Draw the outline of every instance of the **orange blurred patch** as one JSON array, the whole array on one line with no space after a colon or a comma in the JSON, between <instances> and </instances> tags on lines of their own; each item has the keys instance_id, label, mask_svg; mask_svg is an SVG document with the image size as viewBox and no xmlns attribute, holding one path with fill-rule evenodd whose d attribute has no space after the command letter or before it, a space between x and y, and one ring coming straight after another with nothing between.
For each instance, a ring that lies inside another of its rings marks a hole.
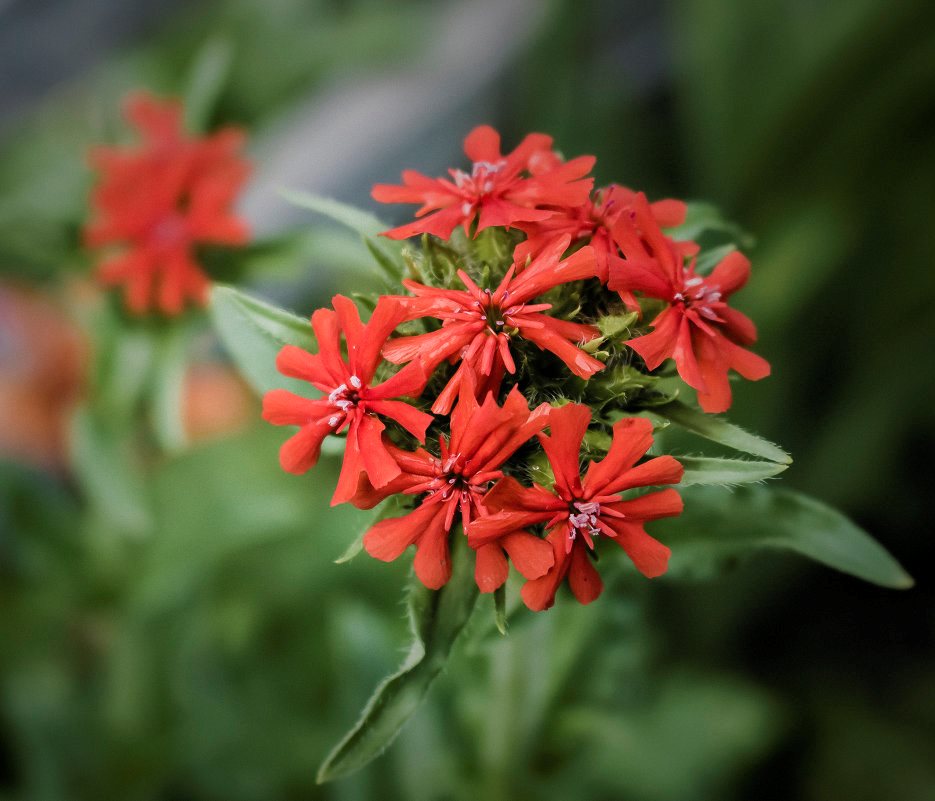
<instances>
[{"instance_id":1,"label":"orange blurred patch","mask_svg":"<svg viewBox=\"0 0 935 801\"><path fill-rule=\"evenodd\" d=\"M232 368L216 363L196 363L189 368L185 379L184 402L184 419L186 432L192 443L231 434L243 429L256 420L258 415L255 401L249 389Z\"/></svg>"},{"instance_id":2,"label":"orange blurred patch","mask_svg":"<svg viewBox=\"0 0 935 801\"><path fill-rule=\"evenodd\" d=\"M0 283L0 458L8 458L47 468L59 468L65 463L68 415L80 395L88 360L87 345L80 331L51 296L38 291Z\"/></svg>"}]
</instances>

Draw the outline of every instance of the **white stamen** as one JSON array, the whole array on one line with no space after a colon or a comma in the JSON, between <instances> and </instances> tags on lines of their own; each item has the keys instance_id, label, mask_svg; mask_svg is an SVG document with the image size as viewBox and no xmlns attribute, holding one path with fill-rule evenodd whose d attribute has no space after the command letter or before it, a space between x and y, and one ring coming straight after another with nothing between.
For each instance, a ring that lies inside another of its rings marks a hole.
<instances>
[{"instance_id":1,"label":"white stamen","mask_svg":"<svg viewBox=\"0 0 935 801\"><path fill-rule=\"evenodd\" d=\"M350 382L352 386L356 389L360 389L362 386L362 382L360 378L353 374L350 378Z\"/></svg>"},{"instance_id":2,"label":"white stamen","mask_svg":"<svg viewBox=\"0 0 935 801\"><path fill-rule=\"evenodd\" d=\"M338 399L342 397L347 390L346 384L342 384L336 388L329 394L328 399L330 403L335 404L337 403Z\"/></svg>"}]
</instances>

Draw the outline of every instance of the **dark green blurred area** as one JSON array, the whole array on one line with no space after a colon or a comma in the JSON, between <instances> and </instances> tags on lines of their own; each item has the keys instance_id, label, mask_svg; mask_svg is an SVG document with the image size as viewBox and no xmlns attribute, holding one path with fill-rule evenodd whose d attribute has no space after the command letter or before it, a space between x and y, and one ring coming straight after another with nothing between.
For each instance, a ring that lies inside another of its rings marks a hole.
<instances>
[{"instance_id":1,"label":"dark green blurred area","mask_svg":"<svg viewBox=\"0 0 935 801\"><path fill-rule=\"evenodd\" d=\"M335 463L301 479L280 472L275 455L283 432L259 427L146 465L144 522L123 526L74 478L12 463L0 467L0 800L265 801L314 798L497 799L770 799L923 801L935 797L935 626L930 513L935 327L931 228L935 213L935 15L927 3L684 0L663 6L593 1L515 4L516 46L487 84L451 82L438 90L457 99L438 120L423 124L405 102L372 134L376 156L331 193L365 206L368 182L394 180L405 166L440 173L473 123L492 122L510 145L529 129L549 132L566 154L595 153L598 182L618 181L650 193L711 201L755 236L753 280L736 301L757 322L774 376L761 383L736 385L731 419L784 445L797 461L780 480L839 506L885 544L918 580L905 594L879 589L788 557L761 555L712 583L691 585L620 578L596 605L581 610L566 596L549 614L516 616L508 638L491 637L485 598L450 668L388 755L351 779L316 788L315 767L353 721L376 681L398 663L405 630L400 599L407 566L366 559L333 565L366 518L354 510L328 507ZM232 55L210 119L249 127L258 166L297 118L290 110L360 83L409 80L446 16L430 3L229 2L196 4L155 20L9 124L0 154L0 274L57 292L63 276L90 269L76 244L90 180L82 160L87 145L124 135L117 112L123 91L139 86L180 93L207 42L223 42ZM305 314L335 291L367 288L366 252L311 218L300 246L256 265L244 279ZM479 3L465 48L490 46L496 3Z\"/></svg>"}]
</instances>

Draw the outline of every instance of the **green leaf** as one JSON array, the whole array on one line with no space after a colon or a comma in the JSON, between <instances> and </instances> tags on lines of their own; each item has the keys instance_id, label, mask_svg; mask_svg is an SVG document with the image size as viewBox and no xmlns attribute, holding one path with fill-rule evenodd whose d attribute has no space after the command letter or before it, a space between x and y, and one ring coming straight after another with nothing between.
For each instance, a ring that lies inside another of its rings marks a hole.
<instances>
[{"instance_id":1,"label":"green leaf","mask_svg":"<svg viewBox=\"0 0 935 801\"><path fill-rule=\"evenodd\" d=\"M667 235L677 240L687 240L696 241L704 234L712 233L727 237L731 241L744 248L751 248L755 243L754 238L735 223L725 219L717 207L711 204L702 202L689 202L687 206L686 219L681 225L666 230Z\"/></svg>"},{"instance_id":2,"label":"green leaf","mask_svg":"<svg viewBox=\"0 0 935 801\"><path fill-rule=\"evenodd\" d=\"M195 133L202 133L206 131L217 102L228 78L233 61L233 45L229 38L215 36L206 41L197 53L191 69L184 95L185 119L187 129Z\"/></svg>"},{"instance_id":3,"label":"green leaf","mask_svg":"<svg viewBox=\"0 0 935 801\"><path fill-rule=\"evenodd\" d=\"M187 437L184 425L184 387L191 330L182 320L166 330L156 353L151 388L151 411L154 431L159 445L168 453L185 447Z\"/></svg>"},{"instance_id":4,"label":"green leaf","mask_svg":"<svg viewBox=\"0 0 935 801\"><path fill-rule=\"evenodd\" d=\"M401 254L403 244L378 236L389 227L373 215L355 207L333 199L291 189L281 189L280 193L287 200L297 206L309 209L323 215L356 232L362 239L381 267L389 276L397 279L403 275L404 263Z\"/></svg>"},{"instance_id":5,"label":"green leaf","mask_svg":"<svg viewBox=\"0 0 935 801\"><path fill-rule=\"evenodd\" d=\"M231 287L215 286L212 291L210 311L215 327L228 352L241 372L259 395L278 387L285 387L305 397L311 392L310 384L282 376L275 368L276 356L284 345L291 344L310 351L318 350L310 323L305 319L252 297Z\"/></svg>"},{"instance_id":6,"label":"green leaf","mask_svg":"<svg viewBox=\"0 0 935 801\"><path fill-rule=\"evenodd\" d=\"M777 446L721 418L701 412L678 401L672 401L663 405L654 407L652 411L656 414L664 417L673 423L695 434L738 451L761 457L777 463L788 465L792 463L792 457Z\"/></svg>"},{"instance_id":7,"label":"green leaf","mask_svg":"<svg viewBox=\"0 0 935 801\"><path fill-rule=\"evenodd\" d=\"M697 272L706 275L710 273L722 260L731 253L738 249L732 242L725 245L705 250L698 255L695 265Z\"/></svg>"},{"instance_id":8,"label":"green leaf","mask_svg":"<svg viewBox=\"0 0 935 801\"><path fill-rule=\"evenodd\" d=\"M913 580L890 554L868 534L839 512L812 498L794 491L757 487L743 487L733 491L704 487L696 487L683 490L685 509L681 516L658 524L659 538L673 549L668 573L670 577L705 578L716 575L738 558L760 549L777 549L795 552L838 570L885 587L903 589L913 586Z\"/></svg>"},{"instance_id":9,"label":"green leaf","mask_svg":"<svg viewBox=\"0 0 935 801\"><path fill-rule=\"evenodd\" d=\"M408 510L408 506L412 497L401 494L396 494L384 501L367 517L366 521L355 538L338 558L334 560L335 564L343 564L349 562L363 550L363 539L367 531L378 522L392 516L398 515ZM337 441L343 446L344 440L332 437L325 439L326 443L330 440Z\"/></svg>"},{"instance_id":10,"label":"green leaf","mask_svg":"<svg viewBox=\"0 0 935 801\"><path fill-rule=\"evenodd\" d=\"M507 617L508 619L506 600L506 582L493 592L494 604L494 618L496 627L501 635L506 635L507 631Z\"/></svg>"},{"instance_id":11,"label":"green leaf","mask_svg":"<svg viewBox=\"0 0 935 801\"><path fill-rule=\"evenodd\" d=\"M90 502L100 513L103 520L132 535L141 536L150 533L153 524L150 504L141 475L131 462L127 437L105 423L85 407L79 407L71 418L70 445L72 464L79 481Z\"/></svg>"},{"instance_id":12,"label":"green leaf","mask_svg":"<svg viewBox=\"0 0 935 801\"><path fill-rule=\"evenodd\" d=\"M730 486L761 481L775 476L787 469L787 465L766 461L707 457L677 456L678 461L684 466L685 472L679 486L706 485Z\"/></svg>"},{"instance_id":13,"label":"green leaf","mask_svg":"<svg viewBox=\"0 0 935 801\"><path fill-rule=\"evenodd\" d=\"M324 783L355 772L380 755L393 741L405 723L418 707L432 683L446 664L453 644L464 627L474 607L478 591L473 575L472 559L464 537L455 532L452 550L453 571L450 581L439 591L426 590L414 578L409 600L409 620L413 639L409 653L400 669L379 685L364 710L361 719L324 761L318 772L317 782Z\"/></svg>"},{"instance_id":14,"label":"green leaf","mask_svg":"<svg viewBox=\"0 0 935 801\"><path fill-rule=\"evenodd\" d=\"M614 338L627 332L639 316L637 312L631 312L631 313L615 315L608 315L601 317L597 320L597 325L604 338Z\"/></svg>"}]
</instances>

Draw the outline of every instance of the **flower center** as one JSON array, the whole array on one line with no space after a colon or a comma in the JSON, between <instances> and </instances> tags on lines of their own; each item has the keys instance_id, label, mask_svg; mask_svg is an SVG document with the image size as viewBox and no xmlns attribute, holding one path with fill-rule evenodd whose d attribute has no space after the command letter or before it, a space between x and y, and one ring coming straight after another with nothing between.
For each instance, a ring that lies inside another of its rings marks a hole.
<instances>
[{"instance_id":1,"label":"flower center","mask_svg":"<svg viewBox=\"0 0 935 801\"><path fill-rule=\"evenodd\" d=\"M185 220L180 214L170 214L157 222L150 231L150 239L153 246L160 248L172 248L182 244L187 240L188 228Z\"/></svg>"},{"instance_id":2,"label":"flower center","mask_svg":"<svg viewBox=\"0 0 935 801\"><path fill-rule=\"evenodd\" d=\"M716 285L707 285L702 277L697 275L683 281L682 290L674 294L673 300L693 309L703 316L715 320L719 318L709 305L721 301L721 293Z\"/></svg>"},{"instance_id":3,"label":"flower center","mask_svg":"<svg viewBox=\"0 0 935 801\"><path fill-rule=\"evenodd\" d=\"M328 419L329 425L333 427L339 425L347 416L351 410L356 408L361 399L360 391L363 385L361 379L355 375L351 375L347 384L342 384L335 388L328 396L328 402L339 411Z\"/></svg>"},{"instance_id":4,"label":"flower center","mask_svg":"<svg viewBox=\"0 0 935 801\"><path fill-rule=\"evenodd\" d=\"M497 162L479 161L473 163L470 175L462 170L454 170L453 175L456 186L465 193L479 198L492 192L495 186L494 176L506 165L506 160L501 160Z\"/></svg>"},{"instance_id":5,"label":"flower center","mask_svg":"<svg viewBox=\"0 0 935 801\"><path fill-rule=\"evenodd\" d=\"M593 537L601 533L598 522L601 511L600 504L595 502L575 501L569 505L568 523L569 521L568 537L566 541L566 553L571 551L574 542L580 532L590 550L594 549Z\"/></svg>"}]
</instances>

